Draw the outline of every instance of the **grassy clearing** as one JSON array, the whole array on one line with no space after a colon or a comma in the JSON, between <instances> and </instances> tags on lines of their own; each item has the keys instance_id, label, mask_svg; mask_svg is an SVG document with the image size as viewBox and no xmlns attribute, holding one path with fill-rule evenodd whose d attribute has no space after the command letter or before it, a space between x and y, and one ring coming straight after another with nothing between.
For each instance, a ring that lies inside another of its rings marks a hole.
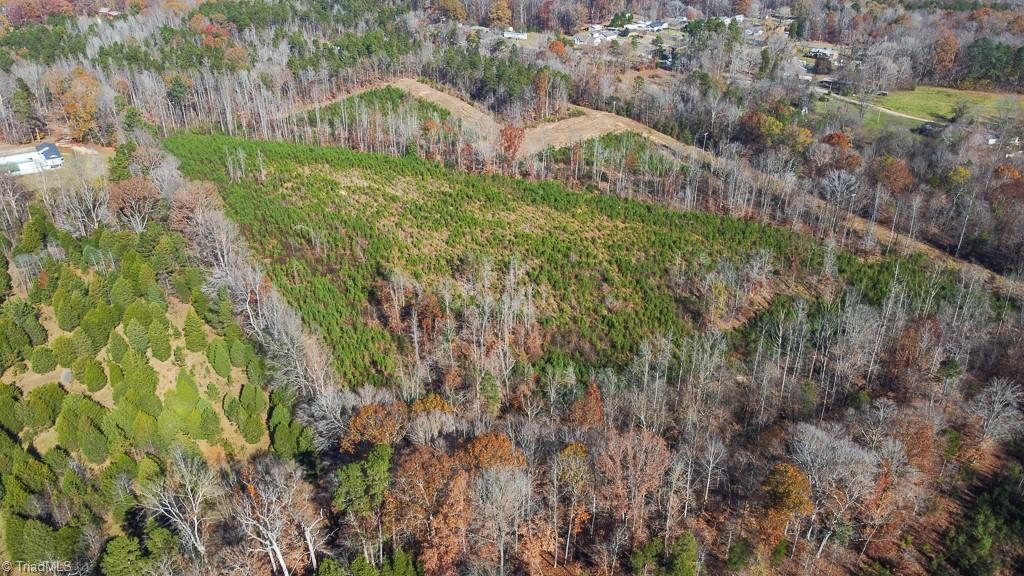
<instances>
[{"instance_id":1,"label":"grassy clearing","mask_svg":"<svg viewBox=\"0 0 1024 576\"><path fill-rule=\"evenodd\" d=\"M56 170L49 170L34 174L19 177L19 181L27 188L39 193L49 188L59 187L63 184L76 184L84 178L88 182L106 177L108 162L113 155L113 149L80 146L68 147L61 146L60 150L64 160L64 166Z\"/></svg>"},{"instance_id":2,"label":"grassy clearing","mask_svg":"<svg viewBox=\"0 0 1024 576\"><path fill-rule=\"evenodd\" d=\"M873 102L890 110L923 118L929 118L945 122L951 121L956 106L963 102L974 108L983 118L991 118L999 115L1001 110L1019 108L1022 102L1021 95L963 90L928 86L920 86L911 91L894 91L885 96L874 97Z\"/></svg>"},{"instance_id":3,"label":"grassy clearing","mask_svg":"<svg viewBox=\"0 0 1024 576\"><path fill-rule=\"evenodd\" d=\"M332 103L317 109L310 110L301 115L309 124L315 124L317 120L329 122L339 120L349 123L361 114L372 113L382 117L386 117L406 111L414 116L420 121L435 119L440 121L449 120L450 112L442 107L420 98L413 97L399 88L390 86L385 87L369 90Z\"/></svg>"},{"instance_id":4,"label":"grassy clearing","mask_svg":"<svg viewBox=\"0 0 1024 576\"><path fill-rule=\"evenodd\" d=\"M395 374L396 343L378 322L366 319L374 282L397 268L431 288L458 274L468 261L485 258L500 266L512 258L525 265L536 290L537 307L551 349L603 364L624 361L644 339L655 334L683 335L693 330L693 305L677 286L678 271L695 272L707 262L744 260L756 251L766 250L788 286L812 285L822 261L821 243L791 231L714 214L680 212L660 206L593 193L574 192L553 181L536 182L455 172L420 159L356 153L345 149L243 140L221 136L178 135L165 139L165 146L180 159L187 177L216 182L230 216L239 223L256 253L263 259L273 283L332 347L340 374L349 382L387 384ZM840 267L863 284L862 290L873 300L887 289L890 260L862 264L847 254ZM261 152L268 175L262 183L253 174L231 183L222 159L241 150L251 158Z\"/></svg>"},{"instance_id":5,"label":"grassy clearing","mask_svg":"<svg viewBox=\"0 0 1024 576\"><path fill-rule=\"evenodd\" d=\"M924 122L889 114L876 108L865 107L862 112L861 106L834 98L830 98L825 102L817 101L816 106L819 111L831 109L846 109L851 111L861 119L861 127L868 136L874 137L891 128L903 128L907 130L913 130L920 127Z\"/></svg>"}]
</instances>

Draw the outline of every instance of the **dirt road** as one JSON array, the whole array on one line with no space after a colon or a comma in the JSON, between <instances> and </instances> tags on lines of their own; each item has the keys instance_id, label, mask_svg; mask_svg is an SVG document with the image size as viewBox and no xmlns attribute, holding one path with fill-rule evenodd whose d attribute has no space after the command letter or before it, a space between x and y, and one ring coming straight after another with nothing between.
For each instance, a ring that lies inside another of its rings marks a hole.
<instances>
[{"instance_id":1,"label":"dirt road","mask_svg":"<svg viewBox=\"0 0 1024 576\"><path fill-rule=\"evenodd\" d=\"M821 94L828 94L830 98L834 98L847 103L858 106L864 105L870 108L892 116L917 121L924 123L942 124L934 119L926 118L907 114L895 111L869 102L865 102L852 98L847 97L834 93L830 93L826 90L819 88L814 89Z\"/></svg>"},{"instance_id":2,"label":"dirt road","mask_svg":"<svg viewBox=\"0 0 1024 576\"><path fill-rule=\"evenodd\" d=\"M750 180L779 190L790 185L782 181L684 143L634 120L610 113L576 106L581 115L527 129L518 157L525 158L551 147L557 148L599 137L604 134L631 131L638 133L664 148L683 161L700 164L716 170L742 170L748 172ZM858 216L846 214L845 226L861 235L871 234L879 244L910 252L919 252L950 267L980 276L996 291L1024 300L1024 282L997 274L979 265L959 259L934 246L892 231L886 227L873 224ZM446 108L468 128L490 144L496 147L501 126L491 114L459 98L410 78L389 82L413 95ZM828 209L827 202L807 193L804 199L809 209L822 212Z\"/></svg>"},{"instance_id":3,"label":"dirt road","mask_svg":"<svg viewBox=\"0 0 1024 576\"><path fill-rule=\"evenodd\" d=\"M461 120L464 129L473 131L479 138L496 147L501 126L490 112L482 109L462 99L437 89L411 78L402 78L389 83L416 97L431 102L449 110L454 116Z\"/></svg>"}]
</instances>

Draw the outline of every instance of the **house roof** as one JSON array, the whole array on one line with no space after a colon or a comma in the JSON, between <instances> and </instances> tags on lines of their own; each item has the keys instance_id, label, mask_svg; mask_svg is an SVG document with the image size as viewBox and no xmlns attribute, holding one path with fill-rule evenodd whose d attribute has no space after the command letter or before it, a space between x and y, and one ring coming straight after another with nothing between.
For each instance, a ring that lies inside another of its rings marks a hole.
<instances>
[{"instance_id":1,"label":"house roof","mask_svg":"<svg viewBox=\"0 0 1024 576\"><path fill-rule=\"evenodd\" d=\"M49 143L41 143L36 145L36 149L46 160L63 158L55 144Z\"/></svg>"}]
</instances>

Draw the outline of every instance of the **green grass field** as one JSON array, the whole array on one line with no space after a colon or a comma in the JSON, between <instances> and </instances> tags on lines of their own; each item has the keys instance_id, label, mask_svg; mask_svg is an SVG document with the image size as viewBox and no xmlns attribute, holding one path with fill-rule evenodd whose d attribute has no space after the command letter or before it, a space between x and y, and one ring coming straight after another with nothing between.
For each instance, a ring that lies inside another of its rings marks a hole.
<instances>
[{"instance_id":1,"label":"green grass field","mask_svg":"<svg viewBox=\"0 0 1024 576\"><path fill-rule=\"evenodd\" d=\"M817 109L821 111L831 108L844 108L853 112L861 119L861 126L867 135L873 137L880 135L885 130L891 128L903 128L909 130L913 130L921 126L923 122L889 114L877 109L865 107L861 116L861 107L857 104L850 103L831 97L827 102L816 101Z\"/></svg>"},{"instance_id":2,"label":"green grass field","mask_svg":"<svg viewBox=\"0 0 1024 576\"><path fill-rule=\"evenodd\" d=\"M951 121L955 107L961 102L965 102L984 118L989 119L998 116L1002 109L1018 109L1021 105L1022 99L1020 95L973 91L927 86L920 86L912 91L894 91L885 96L878 96L873 99L874 103L894 111L923 118L928 118L943 122Z\"/></svg>"}]
</instances>

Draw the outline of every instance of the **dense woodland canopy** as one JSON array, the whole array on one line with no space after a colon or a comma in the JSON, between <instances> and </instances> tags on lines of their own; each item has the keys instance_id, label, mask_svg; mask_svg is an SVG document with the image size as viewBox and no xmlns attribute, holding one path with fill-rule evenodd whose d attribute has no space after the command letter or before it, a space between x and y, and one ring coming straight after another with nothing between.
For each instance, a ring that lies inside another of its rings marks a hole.
<instances>
[{"instance_id":1,"label":"dense woodland canopy","mask_svg":"<svg viewBox=\"0 0 1024 576\"><path fill-rule=\"evenodd\" d=\"M343 1L55 2L12 0L0 20L0 127L8 143L61 140L112 153L100 179L89 180L69 163L42 182L0 174L0 557L24 562L60 561L75 574L490 575L905 574L996 575L1023 571L1024 305L1015 289L1024 254L1024 166L1010 143L1023 131L1014 105L953 104L935 135L873 124L856 99L918 85L1010 90L1020 88L1024 15L1015 4L799 2ZM598 51L576 45L571 37L585 22L630 22L628 11L651 19L687 16L688 22L649 53L626 35ZM610 111L660 131L674 146L636 131L613 131L524 154L525 139L560 121L594 121ZM853 89L850 106L794 79L804 41L835 43L847 62L834 75ZM388 83L412 78L448 98L470 102L492 125ZM784 30L755 45L732 14L759 17L788 12ZM500 36L507 25L545 40L516 43Z\"/></svg>"}]
</instances>

